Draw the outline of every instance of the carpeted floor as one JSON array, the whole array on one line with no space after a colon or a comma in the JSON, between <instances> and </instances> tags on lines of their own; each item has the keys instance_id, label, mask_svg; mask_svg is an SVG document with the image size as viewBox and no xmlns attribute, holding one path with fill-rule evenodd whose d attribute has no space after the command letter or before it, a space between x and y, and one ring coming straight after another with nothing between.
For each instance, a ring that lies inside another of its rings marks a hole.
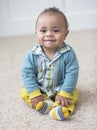
<instances>
[{"instance_id":1,"label":"carpeted floor","mask_svg":"<svg viewBox=\"0 0 97 130\"><path fill-rule=\"evenodd\" d=\"M85 30L87 31L71 32L67 38L67 42L75 49L79 62L80 66L79 79L77 86L79 91L79 101L77 104L75 112L68 120L64 121L56 121L52 119L47 115L44 116L33 110L26 105L21 99L19 94L23 84L21 77L21 65L24 57L29 48L31 48L35 42L36 41L35 36L27 36L4 38L0 38L0 130L97 130L97 76L97 30Z\"/></svg>"}]
</instances>

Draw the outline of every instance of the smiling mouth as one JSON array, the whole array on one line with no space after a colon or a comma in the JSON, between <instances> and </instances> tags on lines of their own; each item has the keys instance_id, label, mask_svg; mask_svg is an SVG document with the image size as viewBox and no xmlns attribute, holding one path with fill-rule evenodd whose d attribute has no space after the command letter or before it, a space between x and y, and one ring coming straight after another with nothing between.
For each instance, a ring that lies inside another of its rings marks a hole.
<instances>
[{"instance_id":1,"label":"smiling mouth","mask_svg":"<svg viewBox=\"0 0 97 130\"><path fill-rule=\"evenodd\" d=\"M55 40L43 40L46 42L55 42Z\"/></svg>"}]
</instances>

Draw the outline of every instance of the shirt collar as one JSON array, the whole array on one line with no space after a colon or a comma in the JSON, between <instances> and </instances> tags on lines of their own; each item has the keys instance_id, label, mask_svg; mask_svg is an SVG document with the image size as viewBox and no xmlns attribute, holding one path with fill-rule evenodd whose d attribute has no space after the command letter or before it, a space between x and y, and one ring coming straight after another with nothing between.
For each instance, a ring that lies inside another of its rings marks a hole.
<instances>
[{"instance_id":1,"label":"shirt collar","mask_svg":"<svg viewBox=\"0 0 97 130\"><path fill-rule=\"evenodd\" d=\"M42 54L43 52L41 46L37 44L37 45L34 46L32 50L32 53L36 55Z\"/></svg>"},{"instance_id":2,"label":"shirt collar","mask_svg":"<svg viewBox=\"0 0 97 130\"><path fill-rule=\"evenodd\" d=\"M56 53L60 54L61 52L61 54L66 52L71 49L70 48L67 44L66 44L64 42L60 48L59 47Z\"/></svg>"},{"instance_id":3,"label":"shirt collar","mask_svg":"<svg viewBox=\"0 0 97 130\"><path fill-rule=\"evenodd\" d=\"M32 50L32 52L36 55L43 54L43 51L40 45L38 45L38 44L34 46ZM59 49L55 52L58 53L63 53L71 49L70 48L67 44L66 44L64 42L60 48L57 48Z\"/></svg>"}]
</instances>

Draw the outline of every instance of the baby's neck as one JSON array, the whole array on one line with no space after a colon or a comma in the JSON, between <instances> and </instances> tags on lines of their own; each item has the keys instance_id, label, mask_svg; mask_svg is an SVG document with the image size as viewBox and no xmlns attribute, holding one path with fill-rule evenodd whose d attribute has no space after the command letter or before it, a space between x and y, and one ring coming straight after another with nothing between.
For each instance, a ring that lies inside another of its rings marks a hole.
<instances>
[{"instance_id":1,"label":"baby's neck","mask_svg":"<svg viewBox=\"0 0 97 130\"><path fill-rule=\"evenodd\" d=\"M52 53L46 53L46 57L47 56L49 60L52 60L55 55L55 53L53 54L54 53L50 54Z\"/></svg>"},{"instance_id":2,"label":"baby's neck","mask_svg":"<svg viewBox=\"0 0 97 130\"><path fill-rule=\"evenodd\" d=\"M48 58L48 59L52 60L55 55L56 51L57 50L47 49L43 49L43 50L45 54Z\"/></svg>"}]
</instances>

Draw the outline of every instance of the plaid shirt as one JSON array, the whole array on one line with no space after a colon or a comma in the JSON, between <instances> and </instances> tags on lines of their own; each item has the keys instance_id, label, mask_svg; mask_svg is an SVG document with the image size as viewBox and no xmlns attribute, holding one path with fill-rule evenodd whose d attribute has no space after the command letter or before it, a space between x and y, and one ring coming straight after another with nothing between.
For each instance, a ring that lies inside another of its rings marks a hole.
<instances>
[{"instance_id":1,"label":"plaid shirt","mask_svg":"<svg viewBox=\"0 0 97 130\"><path fill-rule=\"evenodd\" d=\"M38 61L38 75L37 80L38 78L38 82L40 85L40 89L42 89L49 97L53 96L56 92L55 88L57 87L55 85L57 84L53 81L56 81L56 76L58 76L56 71L58 70L57 67L58 69L58 64L59 60L58 60L62 54L63 53L66 51L67 51L67 49L64 45L63 43L63 46L59 48L55 54L55 55L52 60L49 60L47 56L43 53L42 48L39 46L38 45L34 52L34 53L38 54L37 53L39 54Z\"/></svg>"}]
</instances>

